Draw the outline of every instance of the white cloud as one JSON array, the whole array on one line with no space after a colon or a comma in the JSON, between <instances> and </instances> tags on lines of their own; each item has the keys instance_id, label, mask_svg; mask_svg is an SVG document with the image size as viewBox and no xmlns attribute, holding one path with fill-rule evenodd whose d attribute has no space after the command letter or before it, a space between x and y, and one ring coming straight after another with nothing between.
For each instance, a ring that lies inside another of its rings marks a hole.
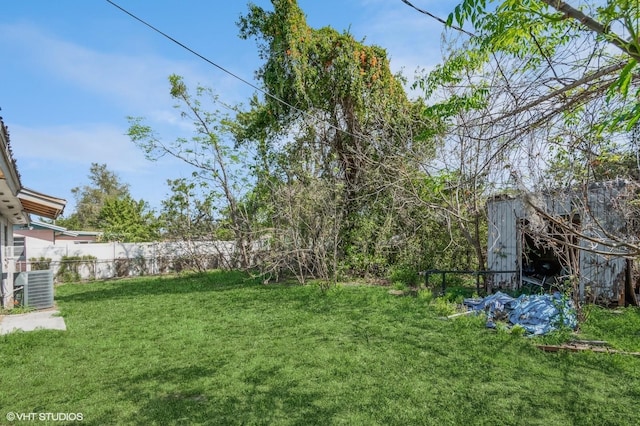
<instances>
[{"instance_id":1,"label":"white cloud","mask_svg":"<svg viewBox=\"0 0 640 426\"><path fill-rule=\"evenodd\" d=\"M61 40L30 25L29 24L0 25L0 38L4 40L2 44L12 44L16 51L20 52L21 59L26 60L40 72L46 72L50 78L63 79L78 87L122 103L141 105L158 101L158 94L147 90L151 86L159 86L162 82L158 80L162 73L158 70L169 69L175 70L175 65L158 58L148 57L144 58L93 51L80 45Z\"/></svg>"},{"instance_id":2,"label":"white cloud","mask_svg":"<svg viewBox=\"0 0 640 426\"><path fill-rule=\"evenodd\" d=\"M103 124L70 125L34 128L11 125L11 135L12 147L16 158L20 161L46 160L50 164L61 162L86 165L87 171L91 163L106 163L110 169L123 172L130 172L150 167L150 163L145 159L143 154L124 133L123 129Z\"/></svg>"},{"instance_id":3,"label":"white cloud","mask_svg":"<svg viewBox=\"0 0 640 426\"><path fill-rule=\"evenodd\" d=\"M137 115L163 117L168 117L173 109L173 101L169 94L168 75L175 74L182 75L189 86L199 83L204 85L213 84L214 76L216 90L224 90L228 93L220 93L222 99L235 99L239 90L239 82L231 77L213 69L196 58L191 59L185 51L185 61L171 60L155 54L140 54L132 51L123 46L118 53L112 53L90 49L82 45L66 41L29 24L0 24L0 45L12 50L12 62L28 62L33 69L47 74L47 78L60 79L78 88L105 99L127 111L141 111Z\"/></svg>"},{"instance_id":4,"label":"white cloud","mask_svg":"<svg viewBox=\"0 0 640 426\"><path fill-rule=\"evenodd\" d=\"M150 162L125 134L123 129L105 124L88 125L57 126L33 128L11 125L11 145L24 186L56 196L64 198L68 201L67 215L74 211L74 197L71 192L71 188L89 184L88 176L91 163L106 164L109 170L116 173L123 183L129 184L132 195L137 199L142 198L156 208L160 207L160 200L166 196L166 179L190 174L185 165L171 158L164 158L156 162Z\"/></svg>"}]
</instances>

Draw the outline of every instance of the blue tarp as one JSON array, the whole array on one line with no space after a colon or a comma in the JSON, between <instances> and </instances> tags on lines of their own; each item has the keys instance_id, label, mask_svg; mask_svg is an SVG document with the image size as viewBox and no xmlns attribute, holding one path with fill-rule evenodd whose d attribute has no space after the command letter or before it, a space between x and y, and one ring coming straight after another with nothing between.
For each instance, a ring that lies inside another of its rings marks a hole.
<instances>
[{"instance_id":1,"label":"blue tarp","mask_svg":"<svg viewBox=\"0 0 640 426\"><path fill-rule=\"evenodd\" d=\"M503 293L499 292L481 299L465 299L463 304L476 311L487 311L487 327L495 327L495 318L505 317L513 325L519 325L532 335L540 335L549 333L563 325L571 329L577 329L577 313L572 300L557 292L552 294L536 295L522 295L516 299Z\"/></svg>"}]
</instances>

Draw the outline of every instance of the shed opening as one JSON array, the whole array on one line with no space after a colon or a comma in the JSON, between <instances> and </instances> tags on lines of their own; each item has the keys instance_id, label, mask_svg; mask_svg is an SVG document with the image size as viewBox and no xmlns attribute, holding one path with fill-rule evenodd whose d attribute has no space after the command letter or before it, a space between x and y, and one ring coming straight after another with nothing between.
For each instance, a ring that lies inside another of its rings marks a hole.
<instances>
[{"instance_id":1,"label":"shed opening","mask_svg":"<svg viewBox=\"0 0 640 426\"><path fill-rule=\"evenodd\" d=\"M576 274L579 269L579 244L577 236L570 230L580 228L580 216L575 214L562 216L559 223L546 222L545 227L541 230L534 230L528 219L522 219L520 225L522 230L521 255L520 261L523 285L537 286L545 290L553 288L560 289L568 277Z\"/></svg>"}]
</instances>

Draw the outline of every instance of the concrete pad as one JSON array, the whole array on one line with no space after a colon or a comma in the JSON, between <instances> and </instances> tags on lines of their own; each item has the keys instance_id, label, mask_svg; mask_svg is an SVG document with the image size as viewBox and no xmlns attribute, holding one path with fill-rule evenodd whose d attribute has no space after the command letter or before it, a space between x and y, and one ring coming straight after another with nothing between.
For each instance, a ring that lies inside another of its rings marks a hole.
<instances>
[{"instance_id":1,"label":"concrete pad","mask_svg":"<svg viewBox=\"0 0 640 426\"><path fill-rule=\"evenodd\" d=\"M47 310L45 311L39 311L22 314L0 316L0 335L7 334L18 330L27 331L31 331L39 329L43 329L66 330L66 325L63 317L59 316L59 311L55 310Z\"/></svg>"}]
</instances>

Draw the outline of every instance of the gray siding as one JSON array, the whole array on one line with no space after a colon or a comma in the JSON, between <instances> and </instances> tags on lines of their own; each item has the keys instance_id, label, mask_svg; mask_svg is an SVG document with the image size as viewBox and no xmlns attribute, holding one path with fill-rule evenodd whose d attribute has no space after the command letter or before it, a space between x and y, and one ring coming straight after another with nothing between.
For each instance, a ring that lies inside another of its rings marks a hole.
<instances>
[{"instance_id":1,"label":"gray siding","mask_svg":"<svg viewBox=\"0 0 640 426\"><path fill-rule=\"evenodd\" d=\"M520 240L518 226L519 218L522 213L522 204L520 200L514 199L502 199L500 200L492 200L488 205L488 211L489 219L487 264L490 271L513 271L520 270L519 262ZM489 281L491 289L510 289L517 288L519 277L519 273L495 273Z\"/></svg>"},{"instance_id":2,"label":"gray siding","mask_svg":"<svg viewBox=\"0 0 640 426\"><path fill-rule=\"evenodd\" d=\"M622 251L603 244L596 244L585 239L580 244L586 249L581 251L580 260L580 299L590 302L617 302L624 293L624 287L626 276L627 261ZM594 185L590 187L587 198L589 214L584 214L582 226L584 234L604 242L608 242L605 232L620 235L624 234L625 222L622 211L622 207L626 196L624 183L620 181L610 183Z\"/></svg>"},{"instance_id":3,"label":"gray siding","mask_svg":"<svg viewBox=\"0 0 640 426\"><path fill-rule=\"evenodd\" d=\"M619 257L611 257L598 254L588 251L582 251L580 258L580 278L579 285L580 299L591 303L600 302L617 302L624 293L624 287L625 283L627 262L625 258ZM605 249L601 245L599 249Z\"/></svg>"}]
</instances>

